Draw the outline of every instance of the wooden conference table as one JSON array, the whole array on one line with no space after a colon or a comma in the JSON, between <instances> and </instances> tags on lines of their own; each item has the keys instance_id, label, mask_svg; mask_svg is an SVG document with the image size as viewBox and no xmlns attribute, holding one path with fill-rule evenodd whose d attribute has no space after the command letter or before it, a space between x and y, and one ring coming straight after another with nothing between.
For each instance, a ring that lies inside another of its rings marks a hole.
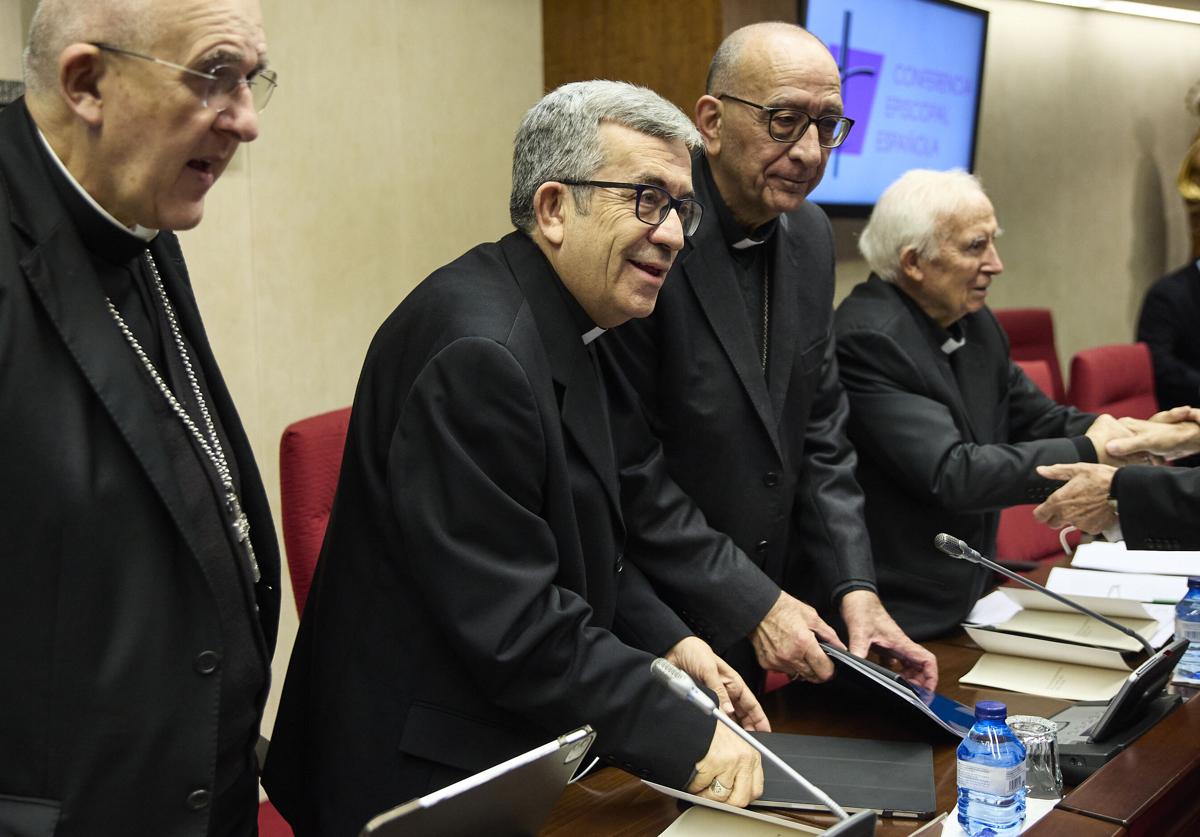
<instances>
[{"instance_id":1,"label":"wooden conference table","mask_svg":"<svg viewBox=\"0 0 1200 837\"><path fill-rule=\"evenodd\" d=\"M1099 837L1123 835L1166 837L1200 834L1200 700L1189 700L1083 784L1069 791L1058 807L1026 833L1037 837ZM820 687L798 682L766 696L762 702L776 732L930 742L934 748L934 767L938 811L952 811L956 799L955 743L929 728L903 728L883 710L877 715L845 706ZM566 789L542 831L543 837L574 835L620 835L624 837L649 837L660 834L680 813L675 801L650 789L630 775L613 768L605 768ZM949 639L925 644L939 658L940 692L967 705L990 698L1005 701L1011 714L1051 715L1069 704L1060 700L960 685L959 681L981 653L962 633ZM881 819L878 836L909 835L923 824L913 820ZM797 818L824 828L833 819L814 815ZM691 708L681 703L680 712Z\"/></svg>"}]
</instances>

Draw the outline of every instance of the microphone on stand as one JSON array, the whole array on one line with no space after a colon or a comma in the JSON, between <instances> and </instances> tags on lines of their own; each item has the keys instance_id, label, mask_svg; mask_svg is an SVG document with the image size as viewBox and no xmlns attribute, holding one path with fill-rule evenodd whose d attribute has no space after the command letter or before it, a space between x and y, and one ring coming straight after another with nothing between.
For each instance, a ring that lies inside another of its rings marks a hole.
<instances>
[{"instance_id":1,"label":"microphone on stand","mask_svg":"<svg viewBox=\"0 0 1200 837\"><path fill-rule=\"evenodd\" d=\"M983 556L960 539L945 533L935 535L934 546L949 557L960 559L983 566L1044 594L1075 610L1099 621L1136 640L1150 657L1155 656L1155 649L1147 640L1135 631L1040 584L1024 577Z\"/></svg>"},{"instance_id":2,"label":"microphone on stand","mask_svg":"<svg viewBox=\"0 0 1200 837\"><path fill-rule=\"evenodd\" d=\"M837 803L823 791L804 778L781 758L729 718L703 690L699 688L689 675L664 658L656 658L651 665L652 674L680 697L696 706L707 715L713 716L737 735L833 812L842 821L823 833L830 836L841 835L874 834L876 816L873 810L865 810L851 816Z\"/></svg>"}]
</instances>

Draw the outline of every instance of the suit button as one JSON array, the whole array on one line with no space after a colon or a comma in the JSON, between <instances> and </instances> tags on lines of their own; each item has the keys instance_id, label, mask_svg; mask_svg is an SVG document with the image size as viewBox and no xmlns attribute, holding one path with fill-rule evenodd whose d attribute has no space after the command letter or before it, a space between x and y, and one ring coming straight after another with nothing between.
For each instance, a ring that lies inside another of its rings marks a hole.
<instances>
[{"instance_id":1,"label":"suit button","mask_svg":"<svg viewBox=\"0 0 1200 837\"><path fill-rule=\"evenodd\" d=\"M190 809L200 811L209 805L211 798L210 792L206 789L201 788L190 793L187 798L187 804Z\"/></svg>"},{"instance_id":2,"label":"suit button","mask_svg":"<svg viewBox=\"0 0 1200 837\"><path fill-rule=\"evenodd\" d=\"M766 540L760 540L755 546L755 550L756 554L760 555L764 555L767 551L769 547L769 542Z\"/></svg>"},{"instance_id":3,"label":"suit button","mask_svg":"<svg viewBox=\"0 0 1200 837\"><path fill-rule=\"evenodd\" d=\"M763 480L764 484L769 487L773 487L777 485L779 480L779 477L777 473L773 471L769 471L764 475Z\"/></svg>"},{"instance_id":4,"label":"suit button","mask_svg":"<svg viewBox=\"0 0 1200 837\"><path fill-rule=\"evenodd\" d=\"M220 662L220 655L215 651L207 650L200 653L196 658L194 662L194 667L197 673L204 675L209 675L213 673L218 669Z\"/></svg>"}]
</instances>

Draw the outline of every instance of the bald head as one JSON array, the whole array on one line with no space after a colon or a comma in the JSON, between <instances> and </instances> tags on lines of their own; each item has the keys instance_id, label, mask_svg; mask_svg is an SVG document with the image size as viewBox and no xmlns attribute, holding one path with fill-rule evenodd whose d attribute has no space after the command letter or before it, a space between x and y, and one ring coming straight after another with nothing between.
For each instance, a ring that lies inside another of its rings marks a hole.
<instances>
[{"instance_id":1,"label":"bald head","mask_svg":"<svg viewBox=\"0 0 1200 837\"><path fill-rule=\"evenodd\" d=\"M40 0L31 21L29 37L24 56L24 80L30 96L39 96L55 89L58 82L58 59L63 50L75 42L103 42L117 44L127 49L147 50L161 32L164 2L155 0Z\"/></svg>"},{"instance_id":2,"label":"bald head","mask_svg":"<svg viewBox=\"0 0 1200 837\"><path fill-rule=\"evenodd\" d=\"M734 31L723 40L711 59L706 85L706 93L714 96L737 89L748 75L753 75L764 49L791 51L801 49L805 51L814 50L818 54L823 53L835 67L832 57L820 40L806 30L794 24L782 22L763 22L745 26Z\"/></svg>"}]
</instances>

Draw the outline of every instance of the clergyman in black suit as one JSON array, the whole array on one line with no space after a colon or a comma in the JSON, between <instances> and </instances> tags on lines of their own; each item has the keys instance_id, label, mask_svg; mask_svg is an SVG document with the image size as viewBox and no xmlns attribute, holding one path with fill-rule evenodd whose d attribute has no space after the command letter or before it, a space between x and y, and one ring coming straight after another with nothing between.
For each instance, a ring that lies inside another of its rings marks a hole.
<instances>
[{"instance_id":1,"label":"clergyman in black suit","mask_svg":"<svg viewBox=\"0 0 1200 837\"><path fill-rule=\"evenodd\" d=\"M858 244L873 273L839 305L835 319L841 377L850 399L850 436L859 454L858 477L866 496L866 512L883 600L902 627L918 640L946 633L962 621L991 580L987 569L946 558L932 546L940 531L960 537L984 555L993 555L1000 510L1006 506L1041 501L1053 486L1034 471L1040 463L1111 461L1102 443L1127 432L1113 417L1088 415L1050 400L1010 359L1006 336L986 304L988 288L1003 268L996 246L999 229L992 205L975 177L961 171L911 170L887 188L877 203Z\"/></svg>"},{"instance_id":2,"label":"clergyman in black suit","mask_svg":"<svg viewBox=\"0 0 1200 837\"><path fill-rule=\"evenodd\" d=\"M1041 475L1049 479L1066 481L1035 510L1035 517L1051 526L1075 525L1085 532L1121 536L1132 549L1175 550L1200 550L1200 468L1133 465L1117 468L1108 465L1080 463L1038 467ZM1168 459L1178 459L1200 455L1200 409L1184 406L1155 414L1148 422L1124 417L1120 422L1134 435L1109 441L1106 448L1113 456L1132 457L1141 454Z\"/></svg>"},{"instance_id":3,"label":"clergyman in black suit","mask_svg":"<svg viewBox=\"0 0 1200 837\"><path fill-rule=\"evenodd\" d=\"M806 601L837 610L847 626L850 650L865 657L872 644L902 661L906 675L931 688L936 684L936 660L903 634L879 602L862 510L862 495L854 477L855 455L845 435L847 404L837 373L832 324L834 249L828 217L805 198L819 184L831 151L850 131L850 120L844 119L837 66L827 48L808 32L792 24L772 23L747 26L728 36L713 57L706 93L696 104L696 120L706 148L693 161L693 181L706 213L696 234L674 268L651 317L624 325L606 345L643 399L674 478L695 501L713 527L731 536L778 591L765 605L750 639L722 651L751 683L762 684L765 668L819 681L832 676L832 664L817 644L818 638L842 645L833 630ZM693 614L689 598L662 592L678 611Z\"/></svg>"},{"instance_id":4,"label":"clergyman in black suit","mask_svg":"<svg viewBox=\"0 0 1200 837\"><path fill-rule=\"evenodd\" d=\"M334 509L288 673L264 778L269 795L300 835L353 835L374 814L476 772L585 723L597 729L596 751L627 771L742 806L761 792L762 774L754 751L714 721L680 702L650 675L653 656L664 655L715 687L728 682L727 702L750 726L767 726L753 693L654 596L643 574L688 576L698 566L715 570L706 608L745 621L746 602L759 596L752 565L728 540L712 532L651 461L634 478L618 426L621 404L607 402L593 344L610 338L603 331L648 313L700 207L693 201L688 152L699 140L687 116L652 92L623 83L594 81L564 85L529 110L515 140L510 214L517 229L496 243L480 245L425 279L382 325L369 349L356 393ZM628 561L627 546L645 539L659 545Z\"/></svg>"},{"instance_id":5,"label":"clergyman in black suit","mask_svg":"<svg viewBox=\"0 0 1200 837\"><path fill-rule=\"evenodd\" d=\"M1147 344L1152 356L1157 400L1161 410L1200 403L1200 334L1196 331L1200 320L1200 262L1192 262L1156 281L1147 292L1139 317L1136 339Z\"/></svg>"},{"instance_id":6,"label":"clergyman in black suit","mask_svg":"<svg viewBox=\"0 0 1200 837\"><path fill-rule=\"evenodd\" d=\"M206 337L175 231L200 223L206 194L240 145L258 136L257 112L271 90L258 3L251 0L42 0L33 16L26 60L27 96L0 112L0 455L4 483L0 514L0 636L0 833L65 837L249 835L255 832L258 804L256 749L277 626L279 559L268 505L249 444Z\"/></svg>"}]
</instances>

